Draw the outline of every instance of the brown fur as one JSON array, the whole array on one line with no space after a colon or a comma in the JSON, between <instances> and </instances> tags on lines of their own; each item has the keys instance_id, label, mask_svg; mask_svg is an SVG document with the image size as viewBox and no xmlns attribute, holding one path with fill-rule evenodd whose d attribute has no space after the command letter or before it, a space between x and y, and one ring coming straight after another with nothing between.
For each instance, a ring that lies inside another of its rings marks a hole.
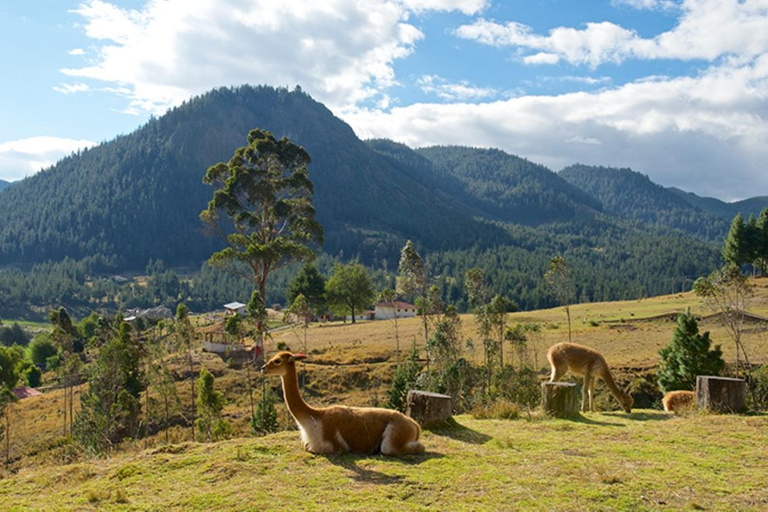
<instances>
[{"instance_id":1,"label":"brown fur","mask_svg":"<svg viewBox=\"0 0 768 512\"><path fill-rule=\"evenodd\" d=\"M589 409L594 412L593 395L597 378L603 379L625 412L630 413L633 402L632 397L618 388L611 374L608 364L600 353L588 347L574 343L564 342L550 347L547 354L552 370L550 382L558 381L569 372L575 376L584 377L581 412L586 412L587 401L589 405Z\"/></svg>"},{"instance_id":2,"label":"brown fur","mask_svg":"<svg viewBox=\"0 0 768 512\"><path fill-rule=\"evenodd\" d=\"M664 411L669 412L675 412L675 413L687 410L693 409L697 397L693 391L670 391L664 395L662 400Z\"/></svg>"},{"instance_id":3,"label":"brown fur","mask_svg":"<svg viewBox=\"0 0 768 512\"><path fill-rule=\"evenodd\" d=\"M300 397L295 362L306 357L302 355L295 355L288 352L279 352L261 368L264 373L281 376L286 403L302 433L303 446L308 451L315 453L336 453L341 452L374 453L380 452L386 455L400 455L410 453L423 453L424 447L418 440L422 429L417 422L397 411L387 409L338 406L323 408L312 408Z\"/></svg>"}]
</instances>

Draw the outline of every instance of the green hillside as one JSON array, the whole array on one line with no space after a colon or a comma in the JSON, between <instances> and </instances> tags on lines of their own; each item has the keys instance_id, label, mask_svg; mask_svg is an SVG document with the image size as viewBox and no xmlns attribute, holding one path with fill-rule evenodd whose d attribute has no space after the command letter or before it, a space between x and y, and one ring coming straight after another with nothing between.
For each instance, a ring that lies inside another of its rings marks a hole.
<instances>
[{"instance_id":1,"label":"green hillside","mask_svg":"<svg viewBox=\"0 0 768 512\"><path fill-rule=\"evenodd\" d=\"M511 223L534 225L551 222L570 220L576 217L589 217L592 212L601 209L600 203L577 188L569 184L547 168L529 161L500 151L465 147L432 147L419 149L418 153L428 159L437 167L464 183L466 189L486 210Z\"/></svg>"},{"instance_id":2,"label":"green hillside","mask_svg":"<svg viewBox=\"0 0 768 512\"><path fill-rule=\"evenodd\" d=\"M25 263L100 255L122 268L142 269L150 258L161 259L171 266L204 261L218 243L202 236L198 215L214 192L201 181L207 166L229 159L234 149L245 144L245 135L254 127L264 128L304 146L313 158L309 173L315 184L315 202L319 219L326 229L326 250L331 253L358 254L367 259L395 255L406 237L416 238L429 248L439 249L504 241L504 232L493 226L477 221L438 188L428 188L388 162L355 137L350 127L301 91L244 86L236 89L219 89L193 99L132 133L63 159L53 167L21 182L0 198L0 208L9 213L0 227L0 263Z\"/></svg>"},{"instance_id":3,"label":"green hillside","mask_svg":"<svg viewBox=\"0 0 768 512\"><path fill-rule=\"evenodd\" d=\"M680 230L713 241L721 241L727 232L729 223L718 215L690 203L672 191L654 183L646 176L630 169L621 169L580 165L572 165L560 171L559 176L599 200L606 211L626 218L635 219L648 224Z\"/></svg>"},{"instance_id":4,"label":"green hillside","mask_svg":"<svg viewBox=\"0 0 768 512\"><path fill-rule=\"evenodd\" d=\"M711 213L724 219L730 221L740 212L745 219L752 215L757 217L762 209L768 207L768 196L759 196L729 203L710 197L702 197L690 192L686 192L677 188L671 187L667 189L687 202L703 211Z\"/></svg>"}]
</instances>

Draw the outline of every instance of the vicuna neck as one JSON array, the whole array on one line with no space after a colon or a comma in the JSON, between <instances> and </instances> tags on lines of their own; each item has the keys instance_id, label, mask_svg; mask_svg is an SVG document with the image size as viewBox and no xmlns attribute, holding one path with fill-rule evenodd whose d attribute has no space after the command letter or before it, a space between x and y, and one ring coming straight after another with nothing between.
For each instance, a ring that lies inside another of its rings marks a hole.
<instances>
[{"instance_id":1,"label":"vicuna neck","mask_svg":"<svg viewBox=\"0 0 768 512\"><path fill-rule=\"evenodd\" d=\"M298 423L312 414L315 410L308 405L302 398L299 392L298 379L295 367L290 367L286 374L281 376L284 397L289 410Z\"/></svg>"},{"instance_id":2,"label":"vicuna neck","mask_svg":"<svg viewBox=\"0 0 768 512\"><path fill-rule=\"evenodd\" d=\"M616 398L620 400L624 396L624 392L618 387L614 380L610 371L606 367L603 371L602 377L604 381Z\"/></svg>"}]
</instances>

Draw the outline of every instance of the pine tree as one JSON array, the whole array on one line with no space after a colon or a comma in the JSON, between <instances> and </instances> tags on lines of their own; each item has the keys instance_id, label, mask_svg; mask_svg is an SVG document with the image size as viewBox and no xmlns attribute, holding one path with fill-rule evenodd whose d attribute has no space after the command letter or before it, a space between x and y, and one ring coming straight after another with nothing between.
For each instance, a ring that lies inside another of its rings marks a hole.
<instances>
[{"instance_id":1,"label":"pine tree","mask_svg":"<svg viewBox=\"0 0 768 512\"><path fill-rule=\"evenodd\" d=\"M745 222L740 212L733 219L728 235L725 240L722 252L723 260L728 263L739 265L748 261L748 245Z\"/></svg>"},{"instance_id":2,"label":"pine tree","mask_svg":"<svg viewBox=\"0 0 768 512\"><path fill-rule=\"evenodd\" d=\"M263 392L255 413L252 418L251 423L251 430L254 435L263 435L279 431L279 426L278 421L274 394L269 386L264 386Z\"/></svg>"},{"instance_id":3,"label":"pine tree","mask_svg":"<svg viewBox=\"0 0 768 512\"><path fill-rule=\"evenodd\" d=\"M221 430L221 414L224 404L224 398L221 392L214 389L215 381L215 377L205 367L201 371L197 381L197 389L196 410L197 416L196 425L198 430L203 433L210 442L217 438L217 431Z\"/></svg>"},{"instance_id":4,"label":"pine tree","mask_svg":"<svg viewBox=\"0 0 768 512\"><path fill-rule=\"evenodd\" d=\"M678 315L676 326L671 343L659 351L660 359L660 369L658 373L659 385L664 392L675 390L691 390L695 388L697 375L718 375L723 371L725 364L719 344L712 350L709 331L700 335L695 316L688 312Z\"/></svg>"},{"instance_id":5,"label":"pine tree","mask_svg":"<svg viewBox=\"0 0 768 512\"><path fill-rule=\"evenodd\" d=\"M299 294L304 295L309 306L316 315L322 315L325 311L326 306L325 293L325 288L326 280L313 263L306 263L290 283L287 289L286 294L287 304L293 304L296 298Z\"/></svg>"},{"instance_id":6,"label":"pine tree","mask_svg":"<svg viewBox=\"0 0 768 512\"><path fill-rule=\"evenodd\" d=\"M756 241L755 243L756 259L763 275L765 275L768 270L768 208L764 208L760 213L756 222Z\"/></svg>"}]
</instances>

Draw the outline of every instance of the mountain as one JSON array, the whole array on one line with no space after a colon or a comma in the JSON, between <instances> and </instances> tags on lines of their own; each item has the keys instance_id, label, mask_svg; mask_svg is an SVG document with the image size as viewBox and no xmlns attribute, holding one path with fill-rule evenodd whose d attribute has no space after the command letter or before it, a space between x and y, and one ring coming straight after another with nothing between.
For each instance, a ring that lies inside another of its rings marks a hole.
<instances>
[{"instance_id":1,"label":"mountain","mask_svg":"<svg viewBox=\"0 0 768 512\"><path fill-rule=\"evenodd\" d=\"M711 209L702 208L700 204L694 204L672 191L652 182L647 176L626 168L621 169L597 166L589 166L577 164L565 168L558 173L560 177L600 201L605 211L627 218L634 219L653 225L676 229L714 241L721 241L727 233L729 223Z\"/></svg>"},{"instance_id":2,"label":"mountain","mask_svg":"<svg viewBox=\"0 0 768 512\"><path fill-rule=\"evenodd\" d=\"M312 157L309 174L315 185L315 204L320 222L325 226L325 249L332 254L342 251L348 256L360 255L364 259L396 257L405 238L413 238L432 251L471 245L503 242L506 236L501 228L475 218L470 207L455 199L450 188L445 189L441 176L429 168L416 178L358 139L350 127L302 91L247 86L218 89L191 100L132 133L72 155L50 168L24 180L0 196L0 207L8 214L0 228L0 263L25 263L100 255L120 267L141 269L151 257L172 265L201 262L220 246L218 240L202 237L198 215L214 192L201 181L207 167L230 158L235 148L245 144L245 135L255 127L264 128L304 146Z\"/></svg>"},{"instance_id":3,"label":"mountain","mask_svg":"<svg viewBox=\"0 0 768 512\"><path fill-rule=\"evenodd\" d=\"M492 291L514 299L523 308L556 306L543 277L550 257L563 254L572 268L578 301L634 298L687 289L695 278L718 266L719 251L715 244L668 228L669 210L713 238L702 226L713 220L672 193L645 183L650 195L668 194L658 206L664 215L644 217L619 208L633 195L612 201L596 187L587 190L566 178L576 171L557 174L540 165L498 150L461 147L432 147L415 150L388 140L359 141L350 127L302 91L246 86L217 89L196 97L130 133L65 158L52 167L14 184L0 195L0 313L13 308L43 310L50 306L75 304L83 310L128 303L143 307L182 300L202 308L216 307L218 298L234 291L218 274L202 272L187 286L172 269L181 266L197 267L222 245L219 240L203 236L199 214L213 195L213 188L201 182L207 167L230 158L252 128L264 128L304 146L313 159L308 171L314 184L317 216L325 230L324 252L317 264L327 274L335 262L357 259L372 268L377 287L389 286L405 239L414 240L446 300L463 307L463 276L468 267L484 268ZM166 270L156 272L151 286L124 289L96 276L146 268L151 260L163 260ZM284 289L291 276L290 269L273 276L268 302L282 302ZM640 212L648 199L635 203ZM630 185L617 186L617 193Z\"/></svg>"},{"instance_id":4,"label":"mountain","mask_svg":"<svg viewBox=\"0 0 768 512\"><path fill-rule=\"evenodd\" d=\"M582 216L588 217L602 208L600 202L569 183L545 167L495 149L483 149L464 147L445 147L437 146L417 150L418 154L428 159L438 168L459 180L485 212L508 222L519 224L534 225L572 219Z\"/></svg>"},{"instance_id":5,"label":"mountain","mask_svg":"<svg viewBox=\"0 0 768 512\"><path fill-rule=\"evenodd\" d=\"M758 216L761 210L768 207L768 196L759 196L731 203L725 202L715 198L705 197L701 197L693 193L684 191L673 187L666 189L679 197L685 201L703 211L711 213L726 220L731 221L739 212L746 219L751 215Z\"/></svg>"},{"instance_id":6,"label":"mountain","mask_svg":"<svg viewBox=\"0 0 768 512\"><path fill-rule=\"evenodd\" d=\"M10 182L0 179L0 191L4 190L5 189L12 184Z\"/></svg>"}]
</instances>

